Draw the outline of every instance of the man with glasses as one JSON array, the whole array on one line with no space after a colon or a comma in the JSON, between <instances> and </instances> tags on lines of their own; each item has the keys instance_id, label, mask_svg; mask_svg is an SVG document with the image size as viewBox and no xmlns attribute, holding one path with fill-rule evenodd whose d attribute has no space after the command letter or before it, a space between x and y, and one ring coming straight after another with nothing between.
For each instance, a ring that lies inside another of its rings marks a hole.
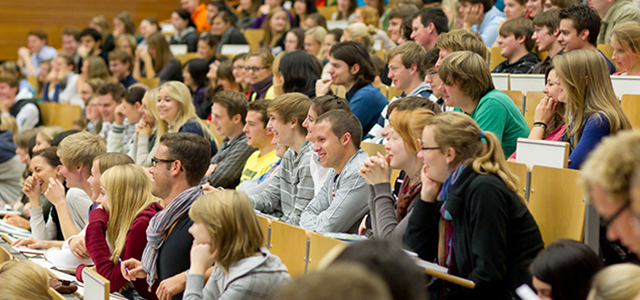
<instances>
[{"instance_id":1,"label":"man with glasses","mask_svg":"<svg viewBox=\"0 0 640 300\"><path fill-rule=\"evenodd\" d=\"M142 257L142 262L132 258L121 263L121 270L125 279L132 280L146 278L147 282L161 299L182 299L182 293L185 287L186 279L185 272L190 266L190 252L194 237L187 231L193 223L187 214L192 203L203 194L202 190L199 185L207 170L211 154L210 143L201 136L191 133L165 133L160 140L160 145L155 155L152 159L152 166L149 171L153 179L152 193L162 199L162 205L164 209L152 218L147 229L147 244Z\"/></svg>"},{"instance_id":2,"label":"man with glasses","mask_svg":"<svg viewBox=\"0 0 640 300\"><path fill-rule=\"evenodd\" d=\"M612 137L605 138L597 148L593 150L588 159L582 166L581 175L588 193L593 204L602 218L602 224L606 229L606 237L610 242L619 241L625 247L636 254L640 254L640 232L637 220L633 215L631 207L633 202L637 210L640 193L636 191L630 194L630 184L635 165L640 161L640 131L624 131ZM618 248L614 243L610 245L601 245L606 258L607 248ZM627 253L623 249L615 253ZM634 201L630 201L630 196L634 196ZM638 188L634 186L633 191Z\"/></svg>"}]
</instances>

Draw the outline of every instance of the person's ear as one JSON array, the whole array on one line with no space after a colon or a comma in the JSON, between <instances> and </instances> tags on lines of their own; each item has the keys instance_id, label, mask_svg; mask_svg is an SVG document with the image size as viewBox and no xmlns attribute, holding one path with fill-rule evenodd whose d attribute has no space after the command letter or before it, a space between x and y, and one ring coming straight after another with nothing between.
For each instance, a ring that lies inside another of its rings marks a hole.
<instances>
[{"instance_id":1,"label":"person's ear","mask_svg":"<svg viewBox=\"0 0 640 300\"><path fill-rule=\"evenodd\" d=\"M347 147L347 145L351 143L351 133L347 132L341 137L340 142L343 147Z\"/></svg>"},{"instance_id":2,"label":"person's ear","mask_svg":"<svg viewBox=\"0 0 640 300\"><path fill-rule=\"evenodd\" d=\"M519 36L521 37L515 37L515 34L514 37L518 43L518 44L523 45L524 45L524 44L526 40L526 36L524 35Z\"/></svg>"},{"instance_id":3,"label":"person's ear","mask_svg":"<svg viewBox=\"0 0 640 300\"><path fill-rule=\"evenodd\" d=\"M232 120L233 123L237 124L242 123L242 116L239 114L237 114L233 116L231 120Z\"/></svg>"},{"instance_id":4,"label":"person's ear","mask_svg":"<svg viewBox=\"0 0 640 300\"><path fill-rule=\"evenodd\" d=\"M352 66L351 65L350 71L351 75L353 75L357 74L360 70L360 67L357 63Z\"/></svg>"},{"instance_id":5,"label":"person's ear","mask_svg":"<svg viewBox=\"0 0 640 300\"><path fill-rule=\"evenodd\" d=\"M560 33L560 29L558 28L556 28L552 33L553 36L558 37Z\"/></svg>"},{"instance_id":6,"label":"person's ear","mask_svg":"<svg viewBox=\"0 0 640 300\"><path fill-rule=\"evenodd\" d=\"M449 146L446 150L445 154L445 158L448 165L452 163L455 160L456 156L456 152L454 148L450 147Z\"/></svg>"},{"instance_id":7,"label":"person's ear","mask_svg":"<svg viewBox=\"0 0 640 300\"><path fill-rule=\"evenodd\" d=\"M586 41L588 42L590 33L588 29L583 29L578 35L578 36L581 40Z\"/></svg>"},{"instance_id":8,"label":"person's ear","mask_svg":"<svg viewBox=\"0 0 640 300\"><path fill-rule=\"evenodd\" d=\"M416 73L418 68L417 65L418 64L412 64L409 69L409 70L411 74L412 75Z\"/></svg>"}]
</instances>

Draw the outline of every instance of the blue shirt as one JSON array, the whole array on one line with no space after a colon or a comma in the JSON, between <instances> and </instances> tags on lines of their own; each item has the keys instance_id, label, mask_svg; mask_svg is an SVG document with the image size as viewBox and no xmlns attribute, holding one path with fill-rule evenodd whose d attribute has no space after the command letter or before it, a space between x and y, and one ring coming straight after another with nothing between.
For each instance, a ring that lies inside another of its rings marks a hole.
<instances>
[{"instance_id":1,"label":"blue shirt","mask_svg":"<svg viewBox=\"0 0 640 300\"><path fill-rule=\"evenodd\" d=\"M499 25L501 21L505 19L505 14L498 9L494 5L485 15L483 21L480 26L474 24L471 29L481 35L484 42L487 47L491 47L497 38Z\"/></svg>"},{"instance_id":2,"label":"blue shirt","mask_svg":"<svg viewBox=\"0 0 640 300\"><path fill-rule=\"evenodd\" d=\"M134 79L131 73L123 79L118 82L122 83L125 87L127 89L132 85L136 83L138 83L138 81Z\"/></svg>"},{"instance_id":3,"label":"blue shirt","mask_svg":"<svg viewBox=\"0 0 640 300\"><path fill-rule=\"evenodd\" d=\"M40 52L31 54L31 61L36 71L35 75L37 76L39 73L39 66L41 62L45 60L52 59L57 55L57 50L50 46L46 45L45 45ZM24 73L27 74L27 72L26 67L22 69Z\"/></svg>"},{"instance_id":4,"label":"blue shirt","mask_svg":"<svg viewBox=\"0 0 640 300\"><path fill-rule=\"evenodd\" d=\"M363 137L367 135L367 134L375 124L383 109L389 102L385 96L381 93L380 89L375 87L370 83L363 86L354 85L346 94L346 99L353 114L358 118L362 125L363 129Z\"/></svg>"},{"instance_id":5,"label":"blue shirt","mask_svg":"<svg viewBox=\"0 0 640 300\"><path fill-rule=\"evenodd\" d=\"M586 159L588 155L600 142L602 138L611 134L611 128L608 119L601 113L597 113L590 116L586 121L582 130L579 141L575 145L571 145L572 149L569 158L568 168L573 169L580 169L581 165ZM566 131L570 131L568 127Z\"/></svg>"}]
</instances>

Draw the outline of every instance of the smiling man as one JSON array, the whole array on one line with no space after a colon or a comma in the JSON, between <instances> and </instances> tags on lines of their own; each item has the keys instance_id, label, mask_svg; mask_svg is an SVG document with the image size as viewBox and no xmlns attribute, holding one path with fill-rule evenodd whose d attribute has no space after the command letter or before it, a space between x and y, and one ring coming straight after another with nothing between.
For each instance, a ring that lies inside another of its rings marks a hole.
<instances>
[{"instance_id":1,"label":"smiling man","mask_svg":"<svg viewBox=\"0 0 640 300\"><path fill-rule=\"evenodd\" d=\"M610 74L616 73L616 69L612 62L596 47L597 39L600 29L601 19L595 9L582 5L575 5L561 10L559 15L560 21L558 40L565 52L582 49L586 49L598 51L605 57Z\"/></svg>"},{"instance_id":2,"label":"smiling man","mask_svg":"<svg viewBox=\"0 0 640 300\"><path fill-rule=\"evenodd\" d=\"M248 158L256 149L247 145L247 137L243 130L247 113L248 102L246 96L239 92L235 91L223 91L216 94L212 100L213 104L212 111L212 122L220 135L225 136L216 155L212 157L209 171L202 182L209 182L213 187L234 188L239 184L243 168Z\"/></svg>"},{"instance_id":3,"label":"smiling man","mask_svg":"<svg viewBox=\"0 0 640 300\"><path fill-rule=\"evenodd\" d=\"M500 47L500 54L507 60L499 64L492 72L497 73L525 74L530 73L536 64L540 61L536 54L531 52L535 42L531 39L534 29L531 20L523 18L516 18L503 23L499 30L499 37L496 39Z\"/></svg>"},{"instance_id":4,"label":"smiling man","mask_svg":"<svg viewBox=\"0 0 640 300\"><path fill-rule=\"evenodd\" d=\"M314 195L314 185L310 170L310 163L313 145L305 139L307 131L302 125L309 110L310 100L306 95L299 93L288 93L277 97L272 101L268 108L269 120L267 127L273 132L275 142L281 145L290 147L284 155L280 166L274 175L270 185L262 192L256 195L248 195L255 209L261 212L278 218L282 221L297 226L300 221L300 215Z\"/></svg>"},{"instance_id":5,"label":"smiling man","mask_svg":"<svg viewBox=\"0 0 640 300\"><path fill-rule=\"evenodd\" d=\"M100 86L96 92L98 101L99 111L103 122L102 129L99 134L101 136L106 139L109 133L112 129L116 120L116 109L126 94L126 90L121 83L109 82Z\"/></svg>"},{"instance_id":6,"label":"smiling man","mask_svg":"<svg viewBox=\"0 0 640 300\"><path fill-rule=\"evenodd\" d=\"M266 127L269 119L267 109L270 101L262 99L254 101L249 103L248 108L245 125L242 131L246 134L247 146L258 149L258 151L253 152L246 162L240 178L240 183L254 178L263 174L269 170L272 164L280 159L276 154L276 145L271 143L274 134Z\"/></svg>"},{"instance_id":7,"label":"smiling man","mask_svg":"<svg viewBox=\"0 0 640 300\"><path fill-rule=\"evenodd\" d=\"M367 200L369 196L369 189L365 179L358 174L361 164L369 157L360 147L360 142L362 138L362 128L358 120L352 113L341 110L332 110L323 114L317 119L313 132L313 136L315 140L314 151L318 154L320 163L324 167L330 169L327 179L319 192L304 210L301 215L300 226L305 229L320 232L345 232L356 233L361 219L368 210Z\"/></svg>"},{"instance_id":8,"label":"smiling man","mask_svg":"<svg viewBox=\"0 0 640 300\"><path fill-rule=\"evenodd\" d=\"M39 67L41 62L45 60L52 59L57 55L57 49L47 45L48 39L47 33L39 29L30 31L27 36L28 47L20 47L18 50L18 65L23 68L23 73L29 76L37 76L39 73Z\"/></svg>"}]
</instances>

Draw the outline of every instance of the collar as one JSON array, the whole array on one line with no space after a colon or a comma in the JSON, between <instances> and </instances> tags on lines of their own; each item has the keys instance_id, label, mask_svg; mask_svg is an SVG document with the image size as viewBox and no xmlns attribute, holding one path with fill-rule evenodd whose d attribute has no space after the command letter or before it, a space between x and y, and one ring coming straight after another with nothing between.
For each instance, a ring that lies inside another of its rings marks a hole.
<instances>
[{"instance_id":1,"label":"collar","mask_svg":"<svg viewBox=\"0 0 640 300\"><path fill-rule=\"evenodd\" d=\"M631 1L625 0L616 0L608 10L605 15L601 20L601 23L609 23L613 21L617 21L614 18L614 14L618 13L619 8L620 8L627 3L631 3Z\"/></svg>"},{"instance_id":2,"label":"collar","mask_svg":"<svg viewBox=\"0 0 640 300\"><path fill-rule=\"evenodd\" d=\"M269 88L272 86L273 82L273 75L269 75L268 77L261 81L254 84L250 84L251 90L258 94L257 100L258 99L263 99L266 94Z\"/></svg>"},{"instance_id":3,"label":"collar","mask_svg":"<svg viewBox=\"0 0 640 300\"><path fill-rule=\"evenodd\" d=\"M346 93L345 97L347 101L354 97L355 94L361 89L370 84L360 85L354 84L352 88Z\"/></svg>"}]
</instances>

